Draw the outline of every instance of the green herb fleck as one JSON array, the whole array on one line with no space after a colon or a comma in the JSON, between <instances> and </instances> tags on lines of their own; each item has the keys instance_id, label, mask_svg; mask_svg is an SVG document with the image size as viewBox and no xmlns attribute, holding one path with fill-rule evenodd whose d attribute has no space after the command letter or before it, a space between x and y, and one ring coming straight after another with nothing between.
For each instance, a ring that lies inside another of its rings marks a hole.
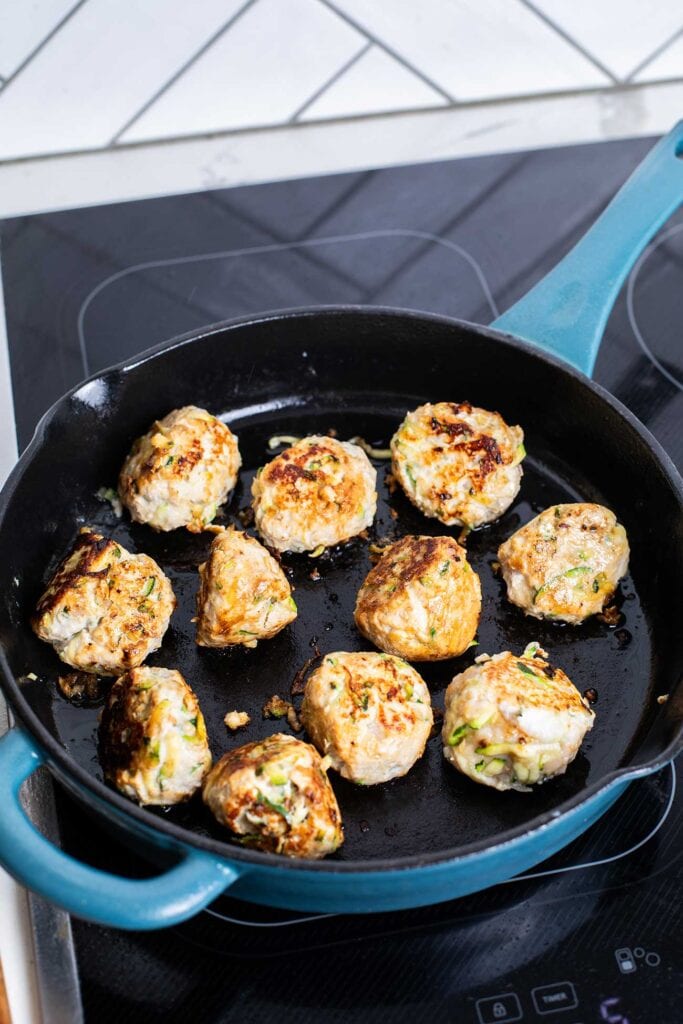
<instances>
[{"instance_id":1,"label":"green herb fleck","mask_svg":"<svg viewBox=\"0 0 683 1024\"><path fill-rule=\"evenodd\" d=\"M549 589L560 580L564 578L574 578L593 571L590 566L581 565L572 568L563 573L553 577L546 583L536 590L533 599L534 604L538 597L544 592Z\"/></svg>"},{"instance_id":2,"label":"green herb fleck","mask_svg":"<svg viewBox=\"0 0 683 1024\"><path fill-rule=\"evenodd\" d=\"M453 731L448 740L448 746L456 746L460 744L471 727L466 722Z\"/></svg>"},{"instance_id":3,"label":"green herb fleck","mask_svg":"<svg viewBox=\"0 0 683 1024\"><path fill-rule=\"evenodd\" d=\"M283 804L272 801L259 790L257 790L257 798L258 802L286 818L288 813L286 808Z\"/></svg>"},{"instance_id":4,"label":"green herb fleck","mask_svg":"<svg viewBox=\"0 0 683 1024\"><path fill-rule=\"evenodd\" d=\"M516 664L517 668L525 674L537 678L536 672L520 661L517 661Z\"/></svg>"},{"instance_id":5,"label":"green herb fleck","mask_svg":"<svg viewBox=\"0 0 683 1024\"><path fill-rule=\"evenodd\" d=\"M516 661L516 665L520 671L536 680L536 681L545 686L551 688L551 685L548 679L534 671L520 661Z\"/></svg>"}]
</instances>

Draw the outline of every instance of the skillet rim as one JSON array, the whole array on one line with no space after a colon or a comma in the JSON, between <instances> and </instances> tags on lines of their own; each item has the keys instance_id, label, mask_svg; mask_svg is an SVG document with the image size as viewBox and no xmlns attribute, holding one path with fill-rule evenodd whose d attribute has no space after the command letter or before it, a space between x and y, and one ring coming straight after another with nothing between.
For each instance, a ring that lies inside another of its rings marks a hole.
<instances>
[{"instance_id":1,"label":"skillet rim","mask_svg":"<svg viewBox=\"0 0 683 1024\"><path fill-rule=\"evenodd\" d=\"M503 852L507 846L525 837L529 840L618 783L634 780L660 770L683 750L683 719L670 743L657 755L639 765L615 769L550 810L541 813L527 823L501 832L494 840L484 839L448 850L383 859L344 861L296 859L249 849L196 833L148 812L91 775L75 761L41 722L26 700L7 663L4 649L0 646L0 684L16 717L47 755L47 764L54 775L53 761L59 771L76 784L81 799L92 794L97 799L95 810L101 814L109 803L125 818L133 818L131 825L124 821L135 837L137 824L147 831L161 831L176 848L188 846L224 859L260 866L332 874L379 873L463 861L491 849ZM0 491L0 532L18 483L45 439L47 428L59 415L68 401L87 385L117 374L130 372L170 352L223 332L268 322L333 316L389 317L425 322L477 333L515 350L520 350L560 370L611 407L645 443L673 491L683 514L683 481L674 464L659 442L631 411L603 387L559 357L509 333L461 319L416 310L393 307L343 304L289 308L221 321L185 333L146 349L142 353L96 372L67 391L42 416L27 447L23 451Z\"/></svg>"}]
</instances>

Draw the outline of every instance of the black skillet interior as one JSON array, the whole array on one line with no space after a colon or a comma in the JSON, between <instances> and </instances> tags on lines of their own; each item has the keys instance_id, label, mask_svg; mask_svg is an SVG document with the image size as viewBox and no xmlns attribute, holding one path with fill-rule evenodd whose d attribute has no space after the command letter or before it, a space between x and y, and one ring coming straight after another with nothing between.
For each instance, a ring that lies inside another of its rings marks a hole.
<instances>
[{"instance_id":1,"label":"black skillet interior","mask_svg":"<svg viewBox=\"0 0 683 1024\"><path fill-rule=\"evenodd\" d=\"M289 726L261 719L261 705L274 693L287 697L294 675L318 651L369 649L354 627L352 613L358 587L370 567L368 541L359 538L323 557L284 556L300 612L295 624L253 650L212 651L196 648L192 623L198 564L204 559L212 535L160 534L115 516L109 504L95 497L99 487L115 485L118 468L132 440L173 407L194 403L224 417L238 434L244 465L238 485L219 522L240 524L237 512L248 505L252 473L271 456L266 441L273 435L335 431L341 439L358 435L383 448L407 410L427 400L464 400L496 410L525 429L528 456L520 496L498 523L469 535L467 552L482 581L484 600L478 647L456 660L418 667L430 685L435 707L442 707L444 686L479 653L521 648L537 639L581 690L597 689L596 724L567 774L527 794L498 793L463 778L444 762L438 735L429 742L426 755L406 777L374 788L355 787L331 774L345 820L346 842L334 859L349 862L436 855L527 825L619 767L642 763L661 754L677 733L675 719L654 697L674 690L682 671L675 605L664 596L676 592L683 570L680 498L640 431L576 375L480 329L433 318L348 310L294 315L218 330L125 369L111 371L81 387L52 414L2 515L0 553L4 585L0 637L23 698L68 757L70 776L101 779L96 746L98 707L73 707L56 690L60 662L30 631L26 621L45 580L84 523L156 558L172 580L179 604L163 646L149 663L180 668L199 696L215 757L232 747ZM630 533L633 567L616 595L621 617L615 628L595 619L578 628L529 620L504 600L504 587L491 568L500 542L538 511L559 501L597 500L613 508ZM385 479L389 463L377 461L380 502L370 542L412 533L452 533L416 511L400 492L389 495ZM148 814L209 839L231 842L196 799L180 807ZM253 723L237 735L228 734L222 716L230 709L248 710Z\"/></svg>"}]
</instances>

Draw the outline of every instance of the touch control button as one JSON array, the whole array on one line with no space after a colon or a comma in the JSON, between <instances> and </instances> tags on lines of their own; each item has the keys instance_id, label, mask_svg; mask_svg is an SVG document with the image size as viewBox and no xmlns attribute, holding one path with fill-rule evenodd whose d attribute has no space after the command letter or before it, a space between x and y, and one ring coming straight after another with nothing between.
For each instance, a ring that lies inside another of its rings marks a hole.
<instances>
[{"instance_id":1,"label":"touch control button","mask_svg":"<svg viewBox=\"0 0 683 1024\"><path fill-rule=\"evenodd\" d=\"M508 992L503 994L478 1000L475 1004L480 1024L507 1024L521 1020L523 1015L517 994Z\"/></svg>"},{"instance_id":2,"label":"touch control button","mask_svg":"<svg viewBox=\"0 0 683 1024\"><path fill-rule=\"evenodd\" d=\"M546 1014L576 1008L578 1003L574 987L571 982L562 982L547 986L539 987L532 990L532 996L536 1010L540 1014Z\"/></svg>"}]
</instances>

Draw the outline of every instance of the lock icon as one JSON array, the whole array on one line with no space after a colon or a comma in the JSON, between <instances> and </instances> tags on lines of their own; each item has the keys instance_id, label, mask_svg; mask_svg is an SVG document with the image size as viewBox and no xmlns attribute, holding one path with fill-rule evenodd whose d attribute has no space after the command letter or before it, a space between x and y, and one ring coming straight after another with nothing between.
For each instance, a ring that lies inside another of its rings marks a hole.
<instances>
[{"instance_id":1,"label":"lock icon","mask_svg":"<svg viewBox=\"0 0 683 1024\"><path fill-rule=\"evenodd\" d=\"M510 1022L521 1021L523 1017L522 1009L517 995L513 992L507 992L479 999L475 1005L479 1024L495 1024L499 1022L503 1024L510 1024Z\"/></svg>"}]
</instances>

